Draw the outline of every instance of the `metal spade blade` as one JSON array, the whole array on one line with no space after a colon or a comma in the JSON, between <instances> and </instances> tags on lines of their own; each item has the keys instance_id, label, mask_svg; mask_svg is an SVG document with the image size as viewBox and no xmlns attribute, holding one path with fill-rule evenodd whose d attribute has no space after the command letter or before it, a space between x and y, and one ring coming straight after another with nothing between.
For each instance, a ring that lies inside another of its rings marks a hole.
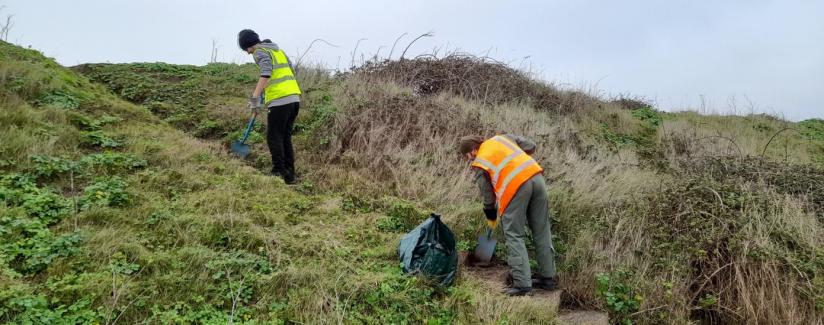
<instances>
[{"instance_id":1,"label":"metal spade blade","mask_svg":"<svg viewBox=\"0 0 824 325\"><path fill-rule=\"evenodd\" d=\"M257 116L257 112L255 112L249 122L244 132L244 134L241 140L236 141L231 144L230 149L233 154L241 158L246 158L250 152L250 145L244 143L248 138L251 131L254 125Z\"/></svg>"},{"instance_id":2,"label":"metal spade blade","mask_svg":"<svg viewBox=\"0 0 824 325\"><path fill-rule=\"evenodd\" d=\"M478 243L473 253L473 257L474 261L482 263L488 263L490 262L495 250L497 242L495 238L492 235L492 229L488 228L486 233L479 235L478 239Z\"/></svg>"}]
</instances>

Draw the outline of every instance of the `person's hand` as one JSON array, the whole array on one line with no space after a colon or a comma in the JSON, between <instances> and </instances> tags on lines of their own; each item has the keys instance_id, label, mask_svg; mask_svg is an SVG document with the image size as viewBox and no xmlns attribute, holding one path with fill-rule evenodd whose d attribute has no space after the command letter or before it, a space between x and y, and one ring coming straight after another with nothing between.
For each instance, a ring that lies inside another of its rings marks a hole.
<instances>
[{"instance_id":1,"label":"person's hand","mask_svg":"<svg viewBox=\"0 0 824 325\"><path fill-rule=\"evenodd\" d=\"M492 208L494 209L483 209L484 213L487 220L488 225L491 229L495 229L497 224L497 213L496 209Z\"/></svg>"},{"instance_id":2,"label":"person's hand","mask_svg":"<svg viewBox=\"0 0 824 325\"><path fill-rule=\"evenodd\" d=\"M250 97L248 102L248 106L250 110L254 113L259 113L262 106L261 99L260 97Z\"/></svg>"}]
</instances>

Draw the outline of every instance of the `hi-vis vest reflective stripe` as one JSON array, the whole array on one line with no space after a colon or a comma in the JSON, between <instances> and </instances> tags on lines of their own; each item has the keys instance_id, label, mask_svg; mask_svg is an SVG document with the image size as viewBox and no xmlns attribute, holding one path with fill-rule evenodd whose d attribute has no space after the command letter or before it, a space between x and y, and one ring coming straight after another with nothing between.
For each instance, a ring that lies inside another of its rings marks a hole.
<instances>
[{"instance_id":1,"label":"hi-vis vest reflective stripe","mask_svg":"<svg viewBox=\"0 0 824 325\"><path fill-rule=\"evenodd\" d=\"M517 144L503 136L498 135L483 142L480 146L472 166L480 168L487 172L494 188L499 217L503 214L512 199L522 184L543 170L532 157L525 153Z\"/></svg>"},{"instance_id":2,"label":"hi-vis vest reflective stripe","mask_svg":"<svg viewBox=\"0 0 824 325\"><path fill-rule=\"evenodd\" d=\"M267 106L273 100L291 95L297 95L302 93L296 80L293 72L283 51L281 50L275 50L259 46L258 50L264 50L270 54L273 68L269 81L264 91L264 102Z\"/></svg>"}]
</instances>

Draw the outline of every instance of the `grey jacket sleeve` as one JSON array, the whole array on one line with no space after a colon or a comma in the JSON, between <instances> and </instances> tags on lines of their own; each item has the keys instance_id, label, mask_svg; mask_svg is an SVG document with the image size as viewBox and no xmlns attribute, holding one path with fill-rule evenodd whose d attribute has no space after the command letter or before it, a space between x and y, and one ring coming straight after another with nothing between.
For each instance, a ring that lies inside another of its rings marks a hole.
<instances>
[{"instance_id":1,"label":"grey jacket sleeve","mask_svg":"<svg viewBox=\"0 0 824 325\"><path fill-rule=\"evenodd\" d=\"M495 209L496 207L495 192L488 175L485 171L479 168L472 168L475 173L475 180L478 186L480 194L483 200L484 209Z\"/></svg>"},{"instance_id":2,"label":"grey jacket sleeve","mask_svg":"<svg viewBox=\"0 0 824 325\"><path fill-rule=\"evenodd\" d=\"M525 137L513 134L505 134L504 136L515 141L518 146L528 154L533 154L537 148L537 144L533 141Z\"/></svg>"},{"instance_id":3,"label":"grey jacket sleeve","mask_svg":"<svg viewBox=\"0 0 824 325\"><path fill-rule=\"evenodd\" d=\"M264 50L258 50L254 52L255 60L259 67L260 71L260 76L263 77L268 78L272 75L273 65L270 55Z\"/></svg>"}]
</instances>

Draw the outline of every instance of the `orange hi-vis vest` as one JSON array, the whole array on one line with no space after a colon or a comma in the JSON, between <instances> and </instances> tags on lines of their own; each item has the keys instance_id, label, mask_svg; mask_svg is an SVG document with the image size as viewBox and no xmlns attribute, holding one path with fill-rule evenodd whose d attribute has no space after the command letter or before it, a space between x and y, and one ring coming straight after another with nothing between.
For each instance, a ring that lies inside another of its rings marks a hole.
<instances>
[{"instance_id":1,"label":"orange hi-vis vest","mask_svg":"<svg viewBox=\"0 0 824 325\"><path fill-rule=\"evenodd\" d=\"M487 173L495 191L499 218L503 214L512 199L522 184L535 175L541 173L543 170L534 159L522 150L517 144L503 136L499 135L483 141L471 166L483 169Z\"/></svg>"}]
</instances>

